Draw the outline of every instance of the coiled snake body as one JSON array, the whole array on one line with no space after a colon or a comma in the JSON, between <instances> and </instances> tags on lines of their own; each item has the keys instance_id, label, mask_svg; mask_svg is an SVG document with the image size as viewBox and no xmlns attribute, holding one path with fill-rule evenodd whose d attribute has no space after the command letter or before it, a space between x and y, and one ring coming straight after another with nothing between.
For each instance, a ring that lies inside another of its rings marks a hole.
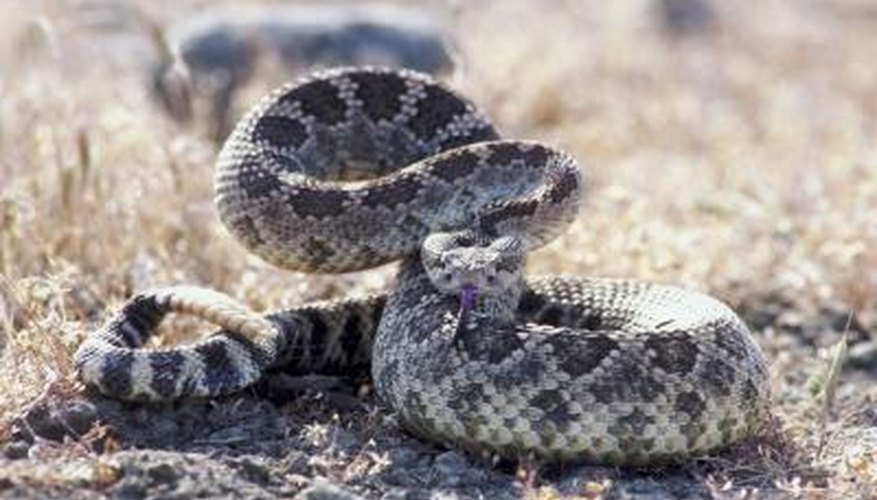
<instances>
[{"instance_id":1,"label":"coiled snake body","mask_svg":"<svg viewBox=\"0 0 877 500\"><path fill-rule=\"evenodd\" d=\"M475 105L428 77L413 72L372 68L350 68L323 72L283 88L267 97L239 124L221 152L216 173L216 200L223 223L252 251L281 267L325 273L363 269L401 258L396 286L384 295L311 304L265 316L256 315L222 294L188 286L140 293L77 350L76 361L82 380L111 397L148 400L217 395L237 390L259 379L267 367L290 363L302 371L331 372L369 365L378 393L409 430L432 441L512 458L534 454L544 459L622 464L645 464L705 453L752 434L764 419L770 400L765 358L739 318L723 303L695 291L634 281L561 277L523 278L525 254L557 236L577 214L582 182L577 164L567 154L538 143L502 140ZM195 344L166 350L145 350L140 347L165 314L170 311L192 313L217 323L224 330Z\"/></svg>"}]
</instances>

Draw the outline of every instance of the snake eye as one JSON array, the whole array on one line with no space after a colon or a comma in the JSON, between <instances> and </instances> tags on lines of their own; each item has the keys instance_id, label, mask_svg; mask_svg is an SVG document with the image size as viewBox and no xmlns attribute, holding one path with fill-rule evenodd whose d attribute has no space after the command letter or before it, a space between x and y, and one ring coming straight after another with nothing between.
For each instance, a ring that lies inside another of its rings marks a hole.
<instances>
[{"instance_id":1,"label":"snake eye","mask_svg":"<svg viewBox=\"0 0 877 500\"><path fill-rule=\"evenodd\" d=\"M494 274L489 274L491 275L487 275L486 280L488 284L492 284L496 282L496 275Z\"/></svg>"},{"instance_id":2,"label":"snake eye","mask_svg":"<svg viewBox=\"0 0 877 500\"><path fill-rule=\"evenodd\" d=\"M452 274L448 272L446 272L441 275L441 279L444 281L449 282L452 280Z\"/></svg>"}]
</instances>

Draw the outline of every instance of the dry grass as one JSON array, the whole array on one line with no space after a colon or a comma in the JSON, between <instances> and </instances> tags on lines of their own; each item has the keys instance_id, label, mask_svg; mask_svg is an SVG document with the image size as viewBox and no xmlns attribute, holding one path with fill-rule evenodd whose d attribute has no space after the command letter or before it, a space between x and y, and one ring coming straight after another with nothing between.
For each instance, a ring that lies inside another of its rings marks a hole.
<instances>
[{"instance_id":1,"label":"dry grass","mask_svg":"<svg viewBox=\"0 0 877 500\"><path fill-rule=\"evenodd\" d=\"M875 9L866 0L838 0L814 3L769 1L720 7L722 22L714 32L692 39L668 39L653 27L647 1L604 2L555 1L553 11L535 7L543 2L499 2L461 9L458 30L472 34L459 41L468 62L455 83L488 109L509 136L542 139L562 145L582 160L590 180L589 203L570 233L531 259L534 272L622 276L685 284L708 290L736 307L749 308L770 297L781 297L807 317L826 304L849 310L865 325L877 325L877 73L872 59L877 50ZM135 55L124 57L94 45L95 25L79 3L47 0L19 8L14 1L0 4L0 199L0 439L14 414L43 390L76 391L70 356L84 335L132 292L154 285L182 282L215 286L260 309L385 285L387 270L343 277L315 277L279 272L250 256L223 231L211 202L211 145L169 125L147 101ZM820 405L803 390L803 382L830 362L803 348L790 349L769 326L759 337L773 362L778 410L787 436L812 456L821 418ZM873 451L826 460L809 456L812 465L827 464L833 475L825 480L784 485L804 493L876 480ZM871 380L840 377L837 408L853 408L877 400ZM181 16L203 1L159 2ZM835 408L826 432L841 430L848 415ZM769 472L772 479L797 475Z\"/></svg>"}]
</instances>

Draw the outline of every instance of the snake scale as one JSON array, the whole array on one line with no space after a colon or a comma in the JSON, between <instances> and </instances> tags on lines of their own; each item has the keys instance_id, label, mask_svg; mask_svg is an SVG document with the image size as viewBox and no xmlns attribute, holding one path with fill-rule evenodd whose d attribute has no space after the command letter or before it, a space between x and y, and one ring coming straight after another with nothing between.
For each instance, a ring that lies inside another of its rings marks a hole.
<instances>
[{"instance_id":1,"label":"snake scale","mask_svg":"<svg viewBox=\"0 0 877 500\"><path fill-rule=\"evenodd\" d=\"M216 201L222 221L248 249L280 267L317 272L345 272L400 260L395 286L372 296L313 303L261 317L223 294L194 287L172 287L140 293L78 349L75 359L81 378L104 394L120 399L159 400L213 396L236 391L258 380L269 367L289 365L303 372L336 373L369 368L378 394L410 432L434 442L511 459L534 455L543 460L634 465L651 464L704 454L753 434L767 417L770 395L766 360L742 321L724 303L695 291L638 281L565 277L525 278L526 253L552 240L568 226L579 210L583 181L577 162L563 151L538 143L503 139L477 106L430 77L406 70L359 67L325 70L286 86L267 96L239 123L219 154L216 172ZM193 344L160 350L142 348L145 341L168 312L192 314L216 323L222 330Z\"/></svg>"}]
</instances>

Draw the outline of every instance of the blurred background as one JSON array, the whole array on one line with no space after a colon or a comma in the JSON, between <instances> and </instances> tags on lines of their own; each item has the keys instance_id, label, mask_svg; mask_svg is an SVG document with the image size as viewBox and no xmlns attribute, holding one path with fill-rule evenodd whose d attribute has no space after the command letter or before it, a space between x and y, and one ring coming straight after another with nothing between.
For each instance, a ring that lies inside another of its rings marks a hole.
<instances>
[{"instance_id":1,"label":"blurred background","mask_svg":"<svg viewBox=\"0 0 877 500\"><path fill-rule=\"evenodd\" d=\"M154 262L160 282L171 276L206 281L223 280L212 268L186 270L178 259L231 260L209 252L239 251L236 247L193 252L217 226L210 199L210 174L214 152L237 117L269 90L316 67L358 63L402 65L434 73L478 102L508 136L545 140L570 150L583 162L590 181L589 203L558 259L533 259L538 270L655 277L720 289L736 300L777 289L821 300L842 300L863 314L873 310L877 273L875 266L875 118L877 73L870 57L876 44L877 6L867 1L761 2L757 8L707 0L629 0L621 2L554 1L345 3L68 0L0 3L3 22L0 133L4 244L0 262L5 275L20 277L47 271L48 260L67 261L87 274L117 273L136 262Z\"/></svg>"}]
</instances>

